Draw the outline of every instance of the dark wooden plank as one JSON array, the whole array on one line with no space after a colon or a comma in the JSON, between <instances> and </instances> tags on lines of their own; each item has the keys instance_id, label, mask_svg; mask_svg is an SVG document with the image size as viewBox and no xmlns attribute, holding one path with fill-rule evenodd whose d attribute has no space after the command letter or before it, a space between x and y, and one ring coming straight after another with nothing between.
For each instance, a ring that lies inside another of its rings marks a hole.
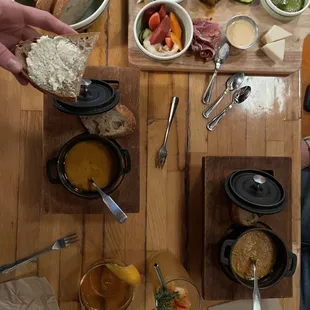
<instances>
[{"instance_id":1,"label":"dark wooden plank","mask_svg":"<svg viewBox=\"0 0 310 310\"><path fill-rule=\"evenodd\" d=\"M82 199L70 193L61 185L53 185L48 182L46 175L45 168L47 160L56 157L58 152L65 143L73 137L86 131L78 117L66 114L59 111L54 107L52 98L45 96L44 108L43 141L43 165L44 169L43 188L43 211L47 213L78 214L82 213L89 214L97 214L106 213L107 209L100 199L94 200L88 200ZM114 192L112 196L115 200L123 209L126 213L139 213L140 195L140 143L139 120L140 116L139 95L139 71L132 68L104 67L88 67L85 73L85 77L90 78L106 80L119 80L120 102L128 107L136 117L137 125L135 132L131 135L117 140L121 146L129 151L131 156L132 168L131 172L125 178L119 189Z\"/></svg>"},{"instance_id":2,"label":"dark wooden plank","mask_svg":"<svg viewBox=\"0 0 310 310\"><path fill-rule=\"evenodd\" d=\"M232 203L226 195L224 188L224 181L226 176L233 171L241 169L255 169L259 170L272 171L275 177L282 185L285 188L287 196L287 207L280 213L273 215L264 216L259 220L266 224L278 234L286 244L289 249L292 249L292 227L291 187L292 165L291 158L285 157L203 157L204 189L204 236L203 267L203 288L204 298L210 300L231 300L252 298L252 291L229 280L222 271L219 262L219 242L233 223L230 217L229 210ZM261 291L262 298L269 298L292 297L292 277L283 278L275 287Z\"/></svg>"}]
</instances>

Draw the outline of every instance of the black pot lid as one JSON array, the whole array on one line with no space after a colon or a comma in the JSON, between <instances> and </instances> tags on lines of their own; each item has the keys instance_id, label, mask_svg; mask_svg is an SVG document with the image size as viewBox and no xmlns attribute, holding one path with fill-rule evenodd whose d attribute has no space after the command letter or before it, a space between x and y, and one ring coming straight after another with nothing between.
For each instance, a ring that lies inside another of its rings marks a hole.
<instances>
[{"instance_id":1,"label":"black pot lid","mask_svg":"<svg viewBox=\"0 0 310 310\"><path fill-rule=\"evenodd\" d=\"M279 212L283 210L285 206L285 191L279 182L271 175L263 171L255 170L239 170L229 175L225 181L225 188L226 192L233 202L242 208L250 212L261 214L271 214Z\"/></svg>"},{"instance_id":2,"label":"black pot lid","mask_svg":"<svg viewBox=\"0 0 310 310\"><path fill-rule=\"evenodd\" d=\"M77 102L72 104L63 102L54 98L54 103L57 109L63 112L80 116L85 115L90 115L102 113L106 112L110 110L119 103L119 93L111 85L104 81L94 80L83 80L80 94L77 99Z\"/></svg>"}]
</instances>

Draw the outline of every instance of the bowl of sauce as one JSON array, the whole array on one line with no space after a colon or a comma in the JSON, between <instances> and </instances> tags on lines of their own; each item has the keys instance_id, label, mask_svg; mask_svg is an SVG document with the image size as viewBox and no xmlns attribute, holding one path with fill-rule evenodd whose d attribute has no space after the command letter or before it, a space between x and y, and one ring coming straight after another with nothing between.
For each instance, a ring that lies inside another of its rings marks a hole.
<instances>
[{"instance_id":1,"label":"bowl of sauce","mask_svg":"<svg viewBox=\"0 0 310 310\"><path fill-rule=\"evenodd\" d=\"M233 229L222 239L220 249L220 262L223 271L229 279L235 282L251 289L253 288L253 267L251 258L256 260L258 283L260 289L266 289L274 286L285 277L293 276L295 272L297 264L297 256L289 250L283 241L275 232L268 228L262 228L257 226L245 227L240 226Z\"/></svg>"},{"instance_id":2,"label":"bowl of sauce","mask_svg":"<svg viewBox=\"0 0 310 310\"><path fill-rule=\"evenodd\" d=\"M105 193L110 194L117 189L123 180L125 174L129 173L131 169L130 158L129 152L121 147L115 140L103 138L99 136L91 134L81 134L73 138L62 147L57 157L48 161L46 165L46 173L51 184L61 184L70 192L82 198L93 199L100 197L98 192L88 180L92 178Z\"/></svg>"},{"instance_id":3,"label":"bowl of sauce","mask_svg":"<svg viewBox=\"0 0 310 310\"><path fill-rule=\"evenodd\" d=\"M254 45L257 40L258 36L258 28L254 20L247 16L242 15L238 15L233 17L228 21L225 32L228 42L235 48L240 50L244 50L248 49Z\"/></svg>"}]
</instances>

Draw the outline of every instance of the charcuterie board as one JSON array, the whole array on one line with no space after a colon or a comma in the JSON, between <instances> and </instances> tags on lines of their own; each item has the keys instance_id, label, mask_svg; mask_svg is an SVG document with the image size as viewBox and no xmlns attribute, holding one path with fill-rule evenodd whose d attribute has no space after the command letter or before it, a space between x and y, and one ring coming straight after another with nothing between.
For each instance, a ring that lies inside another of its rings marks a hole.
<instances>
[{"instance_id":1,"label":"charcuterie board","mask_svg":"<svg viewBox=\"0 0 310 310\"><path fill-rule=\"evenodd\" d=\"M222 0L217 3L215 7L211 9L198 0L186 0L181 4L189 13L192 18L211 18L213 22L218 23L224 32L227 21L232 17L239 14L250 16L257 23L259 30L259 38L268 31L273 25L277 25L294 34L286 40L285 55L284 61L276 64L267 57L260 49L262 45L259 39L252 48L237 55L231 55L221 68L221 72L226 73L230 73L242 71L248 74L263 75L288 75L300 69L301 65L303 44L304 40L310 32L310 9L306 9L306 11L298 17L289 22L284 23L270 16L262 6L260 2L253 1L252 5L247 5L236 2L232 0ZM153 71L157 71L210 72L214 70L214 62L210 61L206 63L192 55L189 51L184 55L170 62L160 62L154 61L144 55L138 48L134 40L133 32L133 28L135 17L144 4L136 4L136 0L129 1L129 33L128 37L129 59L130 64L142 70Z\"/></svg>"}]
</instances>

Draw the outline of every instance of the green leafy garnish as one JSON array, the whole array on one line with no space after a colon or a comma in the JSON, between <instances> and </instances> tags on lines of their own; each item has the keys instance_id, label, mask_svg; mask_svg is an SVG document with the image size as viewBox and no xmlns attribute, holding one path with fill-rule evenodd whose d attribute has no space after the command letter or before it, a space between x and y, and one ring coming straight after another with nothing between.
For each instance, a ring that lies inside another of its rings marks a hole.
<instances>
[{"instance_id":1,"label":"green leafy garnish","mask_svg":"<svg viewBox=\"0 0 310 310\"><path fill-rule=\"evenodd\" d=\"M165 290L161 288L156 294L155 296L156 304L156 309L159 310L173 310L172 303L172 301L176 298L180 299L179 298L179 293L177 292L172 292L168 290Z\"/></svg>"}]
</instances>

